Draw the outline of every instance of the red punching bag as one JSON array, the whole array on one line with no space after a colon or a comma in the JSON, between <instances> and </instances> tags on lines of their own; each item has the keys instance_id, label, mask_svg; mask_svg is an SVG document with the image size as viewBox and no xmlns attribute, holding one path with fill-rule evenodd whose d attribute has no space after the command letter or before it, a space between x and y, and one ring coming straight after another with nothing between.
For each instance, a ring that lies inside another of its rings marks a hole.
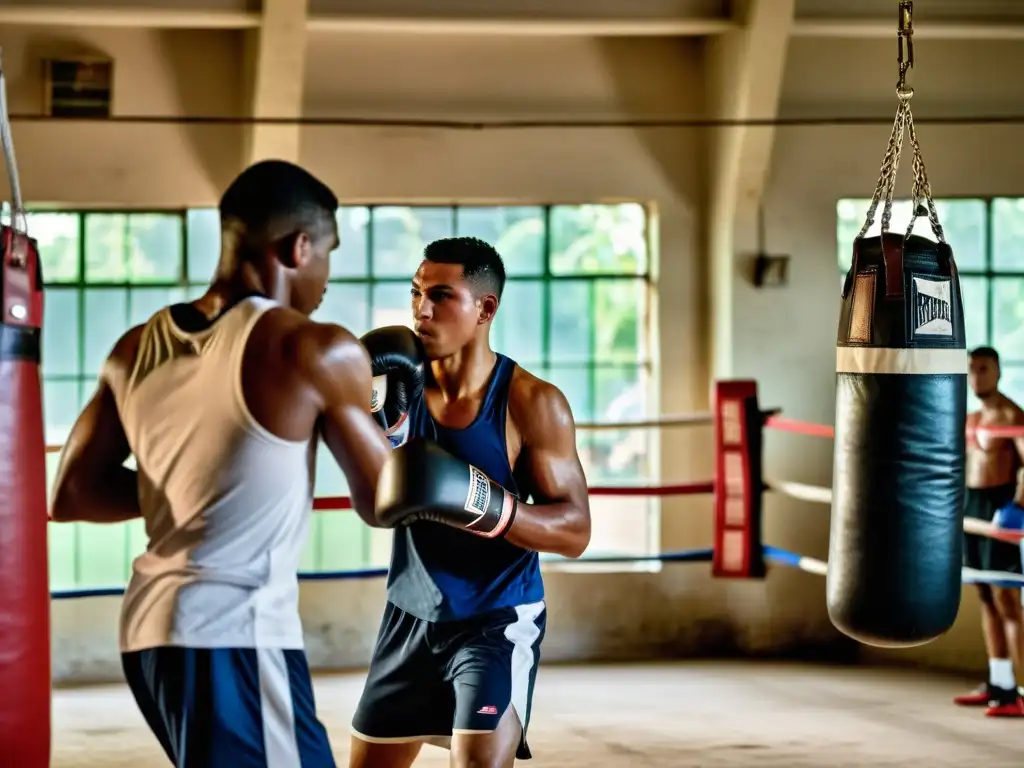
<instances>
[{"instance_id":1,"label":"red punching bag","mask_svg":"<svg viewBox=\"0 0 1024 768\"><path fill-rule=\"evenodd\" d=\"M21 768L47 768L50 760L51 689L47 531L46 464L40 371L41 328L43 315L42 278L37 244L27 236L7 111L3 73L0 62L0 131L12 198L12 226L0 226L0 407L0 693L0 764Z\"/></svg>"}]
</instances>

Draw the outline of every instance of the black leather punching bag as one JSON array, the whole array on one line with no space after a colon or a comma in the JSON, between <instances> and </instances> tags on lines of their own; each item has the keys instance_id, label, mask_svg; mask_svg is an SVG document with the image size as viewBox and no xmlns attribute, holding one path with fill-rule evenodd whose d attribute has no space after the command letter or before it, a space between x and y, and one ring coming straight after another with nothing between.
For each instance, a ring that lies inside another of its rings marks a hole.
<instances>
[{"instance_id":1,"label":"black leather punching bag","mask_svg":"<svg viewBox=\"0 0 1024 768\"><path fill-rule=\"evenodd\" d=\"M43 310L41 269L35 241L7 226L0 228L0 312L0 518L0 691L4 691L0 711L0 764L30 768L47 768L50 759L51 675L47 533L46 465L40 373L41 330Z\"/></svg>"},{"instance_id":2,"label":"black leather punching bag","mask_svg":"<svg viewBox=\"0 0 1024 768\"><path fill-rule=\"evenodd\" d=\"M961 292L952 250L946 243L886 232L882 236L855 240L853 263L844 285L837 343L837 382L833 496L827 586L828 611L834 626L864 644L887 647L907 647L927 643L947 631L957 616L960 603L967 362Z\"/></svg>"}]
</instances>

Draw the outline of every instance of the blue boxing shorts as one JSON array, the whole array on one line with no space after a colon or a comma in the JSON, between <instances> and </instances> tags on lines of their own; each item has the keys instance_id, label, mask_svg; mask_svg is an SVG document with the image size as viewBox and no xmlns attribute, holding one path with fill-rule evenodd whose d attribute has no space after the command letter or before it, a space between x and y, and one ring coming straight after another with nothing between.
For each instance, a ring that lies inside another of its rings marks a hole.
<instances>
[{"instance_id":1,"label":"blue boxing shorts","mask_svg":"<svg viewBox=\"0 0 1024 768\"><path fill-rule=\"evenodd\" d=\"M1022 570L1021 549L1019 545L965 533L963 548L963 564L972 569L1006 572L1020 574ZM964 513L965 517L992 523L999 509L1013 501L1017 485L1011 483L1003 485L983 488L966 488L964 500Z\"/></svg>"},{"instance_id":2,"label":"blue boxing shorts","mask_svg":"<svg viewBox=\"0 0 1024 768\"><path fill-rule=\"evenodd\" d=\"M389 602L386 607L362 696L350 727L355 738L371 743L394 743L419 741L447 747L456 733L488 733L494 730L509 707L513 708L522 730L516 757L521 761L532 757L527 737L541 646L546 630L546 610L543 602L499 609L467 619L435 623L420 620Z\"/></svg>"},{"instance_id":3,"label":"blue boxing shorts","mask_svg":"<svg viewBox=\"0 0 1024 768\"><path fill-rule=\"evenodd\" d=\"M336 768L326 731L317 718L309 668L303 651L262 648L194 648L166 646L121 654L126 680L146 721L176 768Z\"/></svg>"}]
</instances>

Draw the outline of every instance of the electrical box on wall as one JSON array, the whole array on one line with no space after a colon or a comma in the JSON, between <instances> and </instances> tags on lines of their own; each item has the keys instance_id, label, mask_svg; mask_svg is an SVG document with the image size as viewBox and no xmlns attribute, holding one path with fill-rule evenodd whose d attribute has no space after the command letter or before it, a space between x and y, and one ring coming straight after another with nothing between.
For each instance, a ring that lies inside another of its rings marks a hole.
<instances>
[{"instance_id":1,"label":"electrical box on wall","mask_svg":"<svg viewBox=\"0 0 1024 768\"><path fill-rule=\"evenodd\" d=\"M45 113L50 117L79 118L105 118L111 115L113 64L112 60L99 58L76 58L72 59L48 59L44 61Z\"/></svg>"},{"instance_id":2,"label":"electrical box on wall","mask_svg":"<svg viewBox=\"0 0 1024 768\"><path fill-rule=\"evenodd\" d=\"M789 266L790 257L786 255L773 255L761 253L753 258L753 283L755 287L780 287L788 284Z\"/></svg>"}]
</instances>

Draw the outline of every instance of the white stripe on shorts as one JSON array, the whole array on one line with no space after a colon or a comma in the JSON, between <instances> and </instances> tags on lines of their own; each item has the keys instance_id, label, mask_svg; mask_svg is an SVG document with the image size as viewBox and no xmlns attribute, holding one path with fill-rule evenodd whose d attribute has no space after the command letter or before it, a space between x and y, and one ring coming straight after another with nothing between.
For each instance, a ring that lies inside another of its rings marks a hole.
<instances>
[{"instance_id":1,"label":"white stripe on shorts","mask_svg":"<svg viewBox=\"0 0 1024 768\"><path fill-rule=\"evenodd\" d=\"M855 347L836 347L836 372L856 374L942 375L967 373L969 360L967 351L963 349L915 349Z\"/></svg>"},{"instance_id":2,"label":"white stripe on shorts","mask_svg":"<svg viewBox=\"0 0 1024 768\"><path fill-rule=\"evenodd\" d=\"M516 606L517 620L506 627L504 635L513 645L511 661L511 699L520 723L525 731L529 697L530 673L536 661L536 657L533 646L540 635L540 630L536 624L536 619L545 611L545 603L542 601L534 603Z\"/></svg>"},{"instance_id":3,"label":"white stripe on shorts","mask_svg":"<svg viewBox=\"0 0 1024 768\"><path fill-rule=\"evenodd\" d=\"M294 711L287 660L282 649L256 648L258 662L264 746L267 765L271 768L301 768L301 759L295 731Z\"/></svg>"}]
</instances>

